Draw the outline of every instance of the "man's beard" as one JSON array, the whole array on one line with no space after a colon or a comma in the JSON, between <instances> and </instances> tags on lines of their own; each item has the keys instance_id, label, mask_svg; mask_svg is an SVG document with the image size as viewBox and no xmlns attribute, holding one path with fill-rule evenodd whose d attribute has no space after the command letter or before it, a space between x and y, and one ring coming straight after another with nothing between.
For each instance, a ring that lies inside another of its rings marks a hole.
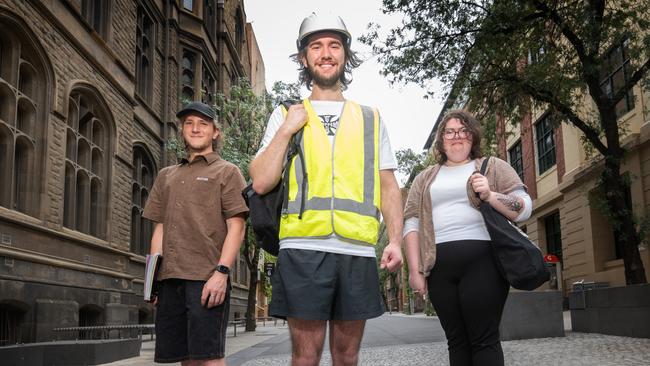
<instances>
[{"instance_id":1,"label":"man's beard","mask_svg":"<svg viewBox=\"0 0 650 366\"><path fill-rule=\"evenodd\" d=\"M323 87L328 88L336 86L341 77L344 72L343 68L340 69L338 73L328 77L324 77L320 75L315 71L315 67L309 64L307 70L311 76L314 84Z\"/></svg>"}]
</instances>

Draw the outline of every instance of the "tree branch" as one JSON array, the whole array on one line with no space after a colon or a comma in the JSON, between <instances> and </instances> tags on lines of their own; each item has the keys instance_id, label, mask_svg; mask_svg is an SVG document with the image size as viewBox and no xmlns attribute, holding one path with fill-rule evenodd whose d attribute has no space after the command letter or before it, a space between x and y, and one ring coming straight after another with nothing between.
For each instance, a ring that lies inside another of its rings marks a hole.
<instances>
[{"instance_id":1,"label":"tree branch","mask_svg":"<svg viewBox=\"0 0 650 366\"><path fill-rule=\"evenodd\" d=\"M469 6L481 9L487 15L491 14L490 9L489 9L484 6L480 4L475 2L465 1L461 1L461 3Z\"/></svg>"},{"instance_id":2,"label":"tree branch","mask_svg":"<svg viewBox=\"0 0 650 366\"><path fill-rule=\"evenodd\" d=\"M585 64L590 56L587 53L583 42L578 36L566 23L562 18L558 12L548 7L548 6L545 2L537 0L532 0L537 9L548 15L551 20L560 27L562 33L569 41L573 45L578 56L582 63Z\"/></svg>"},{"instance_id":3,"label":"tree branch","mask_svg":"<svg viewBox=\"0 0 650 366\"><path fill-rule=\"evenodd\" d=\"M591 24L590 25L592 29L592 35L591 39L589 43L590 48L589 53L597 53L600 48L601 40L602 29L603 19L605 8L605 0L590 0L589 3L592 15Z\"/></svg>"},{"instance_id":4,"label":"tree branch","mask_svg":"<svg viewBox=\"0 0 650 366\"><path fill-rule=\"evenodd\" d=\"M506 76L502 79L520 85L522 89L532 97L540 101L545 102L552 106L566 117L573 125L584 133L587 138L604 157L608 152L608 147L603 144L597 131L580 118L572 109L553 95L553 93L547 90L541 90L527 83L515 76Z\"/></svg>"}]
</instances>

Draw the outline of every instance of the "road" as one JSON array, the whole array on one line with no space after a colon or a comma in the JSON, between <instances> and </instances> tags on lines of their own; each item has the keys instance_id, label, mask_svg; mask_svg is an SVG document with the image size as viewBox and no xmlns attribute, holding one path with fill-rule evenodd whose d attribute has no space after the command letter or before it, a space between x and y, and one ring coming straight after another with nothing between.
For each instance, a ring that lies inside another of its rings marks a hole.
<instances>
[{"instance_id":1,"label":"road","mask_svg":"<svg viewBox=\"0 0 650 366\"><path fill-rule=\"evenodd\" d=\"M422 315L408 316L396 313L396 315L386 314L378 318L372 319L367 322L361 349L370 348L401 345L420 344L429 344L435 342L447 342L437 317L426 317ZM270 339L252 346L227 357L228 366L236 366L244 364L250 360L291 354L291 346L288 331ZM326 341L323 358L328 358L329 349Z\"/></svg>"}]
</instances>

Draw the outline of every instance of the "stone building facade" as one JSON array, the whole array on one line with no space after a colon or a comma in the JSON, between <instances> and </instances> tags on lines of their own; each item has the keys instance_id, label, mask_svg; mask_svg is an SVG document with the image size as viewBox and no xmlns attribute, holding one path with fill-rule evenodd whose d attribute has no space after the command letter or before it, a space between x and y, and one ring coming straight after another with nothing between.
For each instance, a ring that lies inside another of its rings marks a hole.
<instances>
[{"instance_id":1,"label":"stone building facade","mask_svg":"<svg viewBox=\"0 0 650 366\"><path fill-rule=\"evenodd\" d=\"M175 156L165 151L165 141L178 133L174 115L184 100L211 101L216 92L226 93L239 77L256 78L250 82L264 85L264 67L241 0L96 0L24 1L0 0L0 345L55 339L52 327L145 323L153 321L153 308L142 301L144 255L148 252L152 225L140 216L156 174L162 167L175 163ZM246 306L248 275L241 258L234 269L231 317L243 316Z\"/></svg>"}]
</instances>

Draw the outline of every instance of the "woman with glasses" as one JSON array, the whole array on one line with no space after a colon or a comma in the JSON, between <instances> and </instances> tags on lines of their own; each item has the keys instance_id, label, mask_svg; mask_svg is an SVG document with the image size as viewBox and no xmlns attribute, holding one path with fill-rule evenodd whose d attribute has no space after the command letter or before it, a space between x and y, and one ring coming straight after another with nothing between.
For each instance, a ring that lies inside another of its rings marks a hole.
<instances>
[{"instance_id":1,"label":"woman with glasses","mask_svg":"<svg viewBox=\"0 0 650 366\"><path fill-rule=\"evenodd\" d=\"M444 116L436 132L435 149L437 164L427 168L416 177L409 192L404 215L404 235L410 275L409 282L415 293L428 294L448 339L450 366L469 365L480 366L504 365L498 330L503 309L510 286L497 270L490 248L490 237L481 214L477 208L481 200L488 202L492 207L512 221L519 222L530 218L532 203L525 186L515 171L507 162L494 157L490 158L485 177L478 172L484 159L482 154L479 122L468 111L452 110Z\"/></svg>"}]
</instances>

